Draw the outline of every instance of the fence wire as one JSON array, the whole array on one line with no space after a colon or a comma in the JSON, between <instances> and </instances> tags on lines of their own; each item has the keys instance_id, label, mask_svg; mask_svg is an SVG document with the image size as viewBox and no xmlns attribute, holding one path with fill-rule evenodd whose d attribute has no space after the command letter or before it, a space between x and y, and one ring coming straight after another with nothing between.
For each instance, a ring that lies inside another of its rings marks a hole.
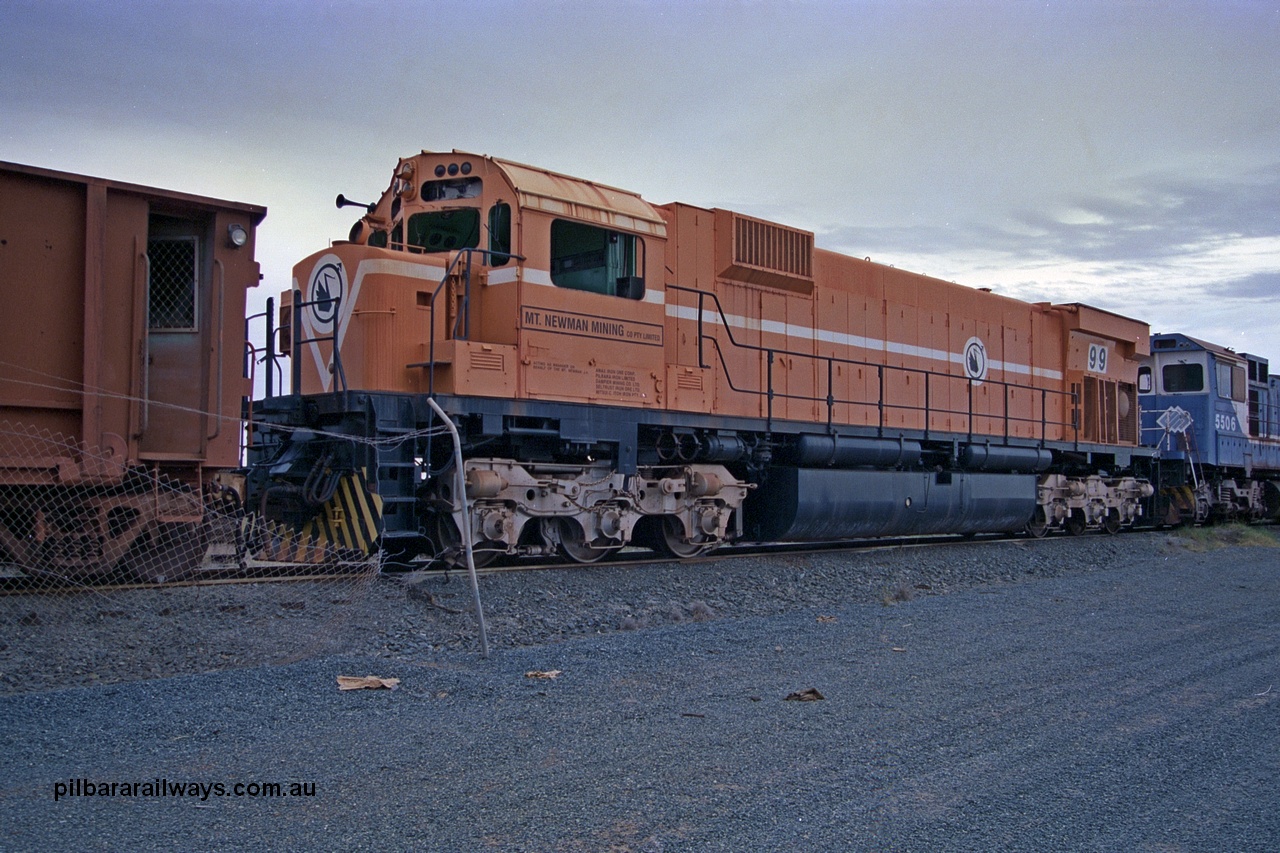
<instances>
[{"instance_id":1,"label":"fence wire","mask_svg":"<svg viewBox=\"0 0 1280 853\"><path fill-rule=\"evenodd\" d=\"M381 570L380 557L330 541L313 541L288 525L267 523L244 508L233 471L203 480L199 472L121 466L116 456L27 424L0 421L0 693L90 684L278 662L340 650L351 640L353 612L365 626L376 624L379 602L403 600L403 587L373 583Z\"/></svg>"}]
</instances>

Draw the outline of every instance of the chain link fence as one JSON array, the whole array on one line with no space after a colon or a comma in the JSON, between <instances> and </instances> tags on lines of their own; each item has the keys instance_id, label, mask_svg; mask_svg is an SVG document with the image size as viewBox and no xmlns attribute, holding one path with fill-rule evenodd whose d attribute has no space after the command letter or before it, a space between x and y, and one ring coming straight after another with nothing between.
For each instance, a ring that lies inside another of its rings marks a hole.
<instances>
[{"instance_id":1,"label":"chain link fence","mask_svg":"<svg viewBox=\"0 0 1280 853\"><path fill-rule=\"evenodd\" d=\"M232 473L205 480L193 468L184 479L163 468L123 468L112 453L80 447L75 441L27 425L0 421L0 693L74 684L91 684L279 662L342 649L357 611L367 623L384 597L403 599L405 591L396 584L375 584L381 569L379 557L281 525L266 523L244 508Z\"/></svg>"}]
</instances>

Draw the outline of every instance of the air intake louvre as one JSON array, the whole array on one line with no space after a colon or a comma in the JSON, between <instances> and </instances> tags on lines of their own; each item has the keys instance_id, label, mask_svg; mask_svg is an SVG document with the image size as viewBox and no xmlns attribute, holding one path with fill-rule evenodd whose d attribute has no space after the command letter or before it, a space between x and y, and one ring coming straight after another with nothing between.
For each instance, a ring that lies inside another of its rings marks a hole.
<instances>
[{"instance_id":1,"label":"air intake louvre","mask_svg":"<svg viewBox=\"0 0 1280 853\"><path fill-rule=\"evenodd\" d=\"M801 277L808 278L812 277L812 258L813 240L812 235L764 222L735 216L734 253L735 263Z\"/></svg>"},{"instance_id":2,"label":"air intake louvre","mask_svg":"<svg viewBox=\"0 0 1280 853\"><path fill-rule=\"evenodd\" d=\"M717 266L722 277L750 283L805 293L811 292L813 287L813 233L772 223L724 210L716 210L716 236Z\"/></svg>"}]
</instances>

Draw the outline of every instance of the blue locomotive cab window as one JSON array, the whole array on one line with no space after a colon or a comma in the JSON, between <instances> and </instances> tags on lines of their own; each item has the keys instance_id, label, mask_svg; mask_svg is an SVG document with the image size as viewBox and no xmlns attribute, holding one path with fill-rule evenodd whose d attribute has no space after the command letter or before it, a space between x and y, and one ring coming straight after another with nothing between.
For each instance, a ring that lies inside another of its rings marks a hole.
<instances>
[{"instance_id":1,"label":"blue locomotive cab window","mask_svg":"<svg viewBox=\"0 0 1280 853\"><path fill-rule=\"evenodd\" d=\"M638 300L644 296L644 245L642 240L633 235L578 222L554 220L551 229L551 279L555 286Z\"/></svg>"},{"instance_id":2,"label":"blue locomotive cab window","mask_svg":"<svg viewBox=\"0 0 1280 853\"><path fill-rule=\"evenodd\" d=\"M1162 385L1165 393L1196 393L1205 391L1203 366L1196 363L1190 364L1167 364L1162 369Z\"/></svg>"},{"instance_id":3,"label":"blue locomotive cab window","mask_svg":"<svg viewBox=\"0 0 1280 853\"><path fill-rule=\"evenodd\" d=\"M480 228L480 214L478 209L466 208L412 214L408 219L407 236L408 247L412 250L424 251L429 253L478 247Z\"/></svg>"},{"instance_id":4,"label":"blue locomotive cab window","mask_svg":"<svg viewBox=\"0 0 1280 853\"><path fill-rule=\"evenodd\" d=\"M511 206L504 202L498 202L490 208L488 219L489 245L490 256L489 261L490 266L503 266L510 260L511 244Z\"/></svg>"},{"instance_id":5,"label":"blue locomotive cab window","mask_svg":"<svg viewBox=\"0 0 1280 853\"><path fill-rule=\"evenodd\" d=\"M1153 391L1152 384L1152 371L1150 367L1144 366L1139 368L1137 388L1139 394L1149 394Z\"/></svg>"}]
</instances>

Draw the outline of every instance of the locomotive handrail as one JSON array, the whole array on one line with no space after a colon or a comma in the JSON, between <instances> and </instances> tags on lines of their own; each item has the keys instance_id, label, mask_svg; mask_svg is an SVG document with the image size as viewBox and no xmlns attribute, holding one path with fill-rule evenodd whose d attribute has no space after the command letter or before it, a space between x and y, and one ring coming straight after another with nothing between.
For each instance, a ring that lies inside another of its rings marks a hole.
<instances>
[{"instance_id":1,"label":"locomotive handrail","mask_svg":"<svg viewBox=\"0 0 1280 853\"><path fill-rule=\"evenodd\" d=\"M930 414L965 415L971 422L974 417L1002 417L995 415L985 415L968 410L933 407L928 404L929 397L925 397L926 405L886 404L883 399L884 373L886 367L893 370L906 370L910 369L842 359L832 356L814 356L802 353L784 352L782 354L797 357L806 356L832 362L840 362L877 368L881 396L875 402L834 397L832 386L828 385L828 428L834 427L832 413L835 404L862 407L876 406L879 414L877 437L883 437L884 431L883 415L886 408ZM715 351L729 388L735 392L765 397L769 400L766 416L766 430L772 432L772 399L777 398L823 403L823 397L787 393L773 389L760 390L742 387L733 382L720 342L713 336L707 335L708 339ZM1041 425L1041 448L1046 427L1047 396L1050 389L1029 389L1041 391L1042 411L1038 421ZM1037 424L1037 419L1008 415L1006 400L1005 429L1005 440L1009 438L1008 422ZM739 345L746 349L762 351L772 357L767 348L760 348L753 345ZM961 377L935 374L959 381ZM974 440L971 427L967 432L969 440ZM1054 392L1065 397L1072 396L1067 392ZM924 436L927 440L929 430L926 425ZM930 375L926 372L926 385ZM1067 422L1054 422L1064 426ZM702 367L711 367L703 363Z\"/></svg>"},{"instance_id":2,"label":"locomotive handrail","mask_svg":"<svg viewBox=\"0 0 1280 853\"><path fill-rule=\"evenodd\" d=\"M463 274L463 291L461 308L450 331L450 339L469 340L469 312L472 259L473 254L479 253L487 260L495 255L523 262L526 257L508 252L502 252L472 247L458 250L447 267L439 283L433 291L428 301L430 312L430 330L428 344L428 361L422 365L428 367L428 398L434 398L436 323L435 300L465 255L466 261L465 270ZM463 334L459 336L458 331L461 324Z\"/></svg>"},{"instance_id":3,"label":"locomotive handrail","mask_svg":"<svg viewBox=\"0 0 1280 853\"><path fill-rule=\"evenodd\" d=\"M248 380L251 402L256 386L256 367L259 362L267 365L265 376L265 397L269 399L274 396L275 387L274 383L275 373L279 374L281 388L283 385L283 370L278 361L278 355L275 349L276 336L275 319L275 299L269 296L266 301L266 311L245 316L245 360L243 368L244 378ZM246 449L253 446L254 405L242 406L245 414L246 428L241 433L241 458ZM261 359L257 358L259 350L252 342L251 327L252 321L265 317L266 325L266 342Z\"/></svg>"},{"instance_id":4,"label":"locomotive handrail","mask_svg":"<svg viewBox=\"0 0 1280 853\"><path fill-rule=\"evenodd\" d=\"M245 316L246 362L244 368L244 378L252 380L256 379L256 373L251 367L253 357L260 351L252 343L251 322L259 318L266 318L266 344L260 362L269 364L265 379L266 383L265 394L267 398L274 397L274 382L275 374L279 375L281 388L283 385L283 369L279 364L279 355L275 349L276 328L275 323L275 301L273 297L267 297L265 311Z\"/></svg>"},{"instance_id":5,"label":"locomotive handrail","mask_svg":"<svg viewBox=\"0 0 1280 853\"><path fill-rule=\"evenodd\" d=\"M965 415L968 440L973 441L975 417L999 418L1002 422L1005 441L1010 438L1010 423L1036 423L1036 419L1011 416L1009 408L1009 389L1021 389L1039 393L1041 402L1039 447L1043 447L1047 439L1047 402L1049 393L1071 400L1071 421L1053 421L1055 425L1069 428L1077 445L1079 440L1079 425L1075 410L1078 402L1076 393L989 379L978 381L965 377L917 368L910 368L815 353L794 351L741 342L735 336L717 294L707 291L667 284L668 290L690 293L697 297L698 346L699 368L711 368L705 359L704 340L712 342L729 388L737 392L766 397L766 431L772 432L774 398L826 403L828 432L834 430L834 409L837 404L863 407L873 405L869 401L837 398L834 394L834 365L838 364L875 369L878 383L877 410L877 436L884 437L886 409L921 412L925 414L924 435L928 438L930 414ZM741 387L734 383L719 338L704 331L705 301L710 298L730 344L736 348L763 353L766 357L766 388L762 390ZM778 355L816 360L827 364L827 392L825 398L813 395L791 394L779 391L773 386L773 365ZM885 370L924 376L924 406L885 403ZM963 381L967 382L968 410L931 407L931 379L934 375L952 382ZM982 381L1002 388L1003 415L975 413L972 389Z\"/></svg>"},{"instance_id":6,"label":"locomotive handrail","mask_svg":"<svg viewBox=\"0 0 1280 853\"><path fill-rule=\"evenodd\" d=\"M216 413L214 417L214 425L212 434L206 433L206 440L214 440L220 435L224 410L223 396L224 384L224 360L221 344L225 339L225 267L220 258L214 258L213 263L217 271L218 305L217 340L220 344L214 348L216 361L215 373L216 377Z\"/></svg>"},{"instance_id":7,"label":"locomotive handrail","mask_svg":"<svg viewBox=\"0 0 1280 853\"><path fill-rule=\"evenodd\" d=\"M338 339L341 301L341 297L303 301L301 290L293 290L292 302L291 343L291 394L300 394L302 360L300 346L305 343L320 342L327 340L331 342L333 363L332 370L335 378L333 391L337 393L339 381L344 392L348 390L345 374L342 364ZM333 304L332 333L327 336L301 338L302 308L314 305Z\"/></svg>"},{"instance_id":8,"label":"locomotive handrail","mask_svg":"<svg viewBox=\"0 0 1280 853\"><path fill-rule=\"evenodd\" d=\"M150 363L150 346L151 342L150 327L150 290L151 268L149 252L140 252L143 263L146 290L143 300L144 310L141 355L141 405L140 422L137 437L141 438L146 432L149 426L150 389L149 385Z\"/></svg>"}]
</instances>

